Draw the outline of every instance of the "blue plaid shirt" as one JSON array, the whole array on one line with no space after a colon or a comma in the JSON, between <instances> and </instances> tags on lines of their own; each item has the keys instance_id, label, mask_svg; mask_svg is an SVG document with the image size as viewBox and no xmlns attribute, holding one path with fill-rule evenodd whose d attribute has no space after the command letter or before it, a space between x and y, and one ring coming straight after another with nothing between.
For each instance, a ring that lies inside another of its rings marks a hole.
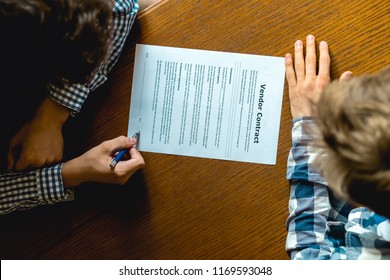
<instances>
[{"instance_id":1,"label":"blue plaid shirt","mask_svg":"<svg viewBox=\"0 0 390 280\"><path fill-rule=\"evenodd\" d=\"M8 173L0 175L0 214L5 214L17 210L28 209L41 204L52 204L59 201L65 200L67 195L64 189L62 181L62 163L57 165L28 172ZM89 93L106 81L108 73L118 60L126 39L133 24L138 10L138 0L116 0L113 10L113 37L108 56L91 82L87 84L75 84L67 85L63 88L58 88L53 86L49 86L49 96L58 103L70 109L73 115L80 110Z\"/></svg>"},{"instance_id":2,"label":"blue plaid shirt","mask_svg":"<svg viewBox=\"0 0 390 280\"><path fill-rule=\"evenodd\" d=\"M289 216L287 220L287 227L288 231L286 245L286 250L292 259L390 259L390 221L364 207L352 208L349 204L334 197L327 187L327 182L312 165L313 161L317 155L315 149L311 146L310 127L315 125L313 120L309 118L301 118L293 120L292 139L293 145L289 155L287 169L287 177L291 186L289 204Z\"/></svg>"}]
</instances>

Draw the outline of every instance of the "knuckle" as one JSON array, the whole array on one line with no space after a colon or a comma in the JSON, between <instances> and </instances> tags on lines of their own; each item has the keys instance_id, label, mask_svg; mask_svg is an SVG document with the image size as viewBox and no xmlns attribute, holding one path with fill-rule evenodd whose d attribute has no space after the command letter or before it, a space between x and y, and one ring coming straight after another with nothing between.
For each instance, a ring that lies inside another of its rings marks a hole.
<instances>
[{"instance_id":1,"label":"knuckle","mask_svg":"<svg viewBox=\"0 0 390 280\"><path fill-rule=\"evenodd\" d=\"M145 161L142 159L141 158L139 162L138 165L139 163L139 168L143 168L145 165Z\"/></svg>"},{"instance_id":2,"label":"knuckle","mask_svg":"<svg viewBox=\"0 0 390 280\"><path fill-rule=\"evenodd\" d=\"M112 140L107 140L103 142L102 142L100 146L103 151L111 151L113 144Z\"/></svg>"},{"instance_id":3,"label":"knuckle","mask_svg":"<svg viewBox=\"0 0 390 280\"><path fill-rule=\"evenodd\" d=\"M47 161L45 161L41 159L36 159L31 161L31 165L34 167L39 167L43 166L46 162ZM49 164L51 162L49 161L48 161Z\"/></svg>"},{"instance_id":4,"label":"knuckle","mask_svg":"<svg viewBox=\"0 0 390 280\"><path fill-rule=\"evenodd\" d=\"M304 67L304 61L299 59L298 59L295 64L297 68L301 68Z\"/></svg>"},{"instance_id":5,"label":"knuckle","mask_svg":"<svg viewBox=\"0 0 390 280\"><path fill-rule=\"evenodd\" d=\"M328 56L324 56L321 58L321 62L325 64L330 64L330 57Z\"/></svg>"},{"instance_id":6,"label":"knuckle","mask_svg":"<svg viewBox=\"0 0 390 280\"><path fill-rule=\"evenodd\" d=\"M315 64L316 62L316 57L314 56L309 56L306 58L306 62L309 64Z\"/></svg>"},{"instance_id":7,"label":"knuckle","mask_svg":"<svg viewBox=\"0 0 390 280\"><path fill-rule=\"evenodd\" d=\"M141 157L137 158L137 159L135 163L137 170L144 167L145 166L145 162L143 158Z\"/></svg>"},{"instance_id":8,"label":"knuckle","mask_svg":"<svg viewBox=\"0 0 390 280\"><path fill-rule=\"evenodd\" d=\"M117 138L119 142L123 145L127 144L129 141L127 137L122 135L123 136L120 136Z\"/></svg>"},{"instance_id":9,"label":"knuckle","mask_svg":"<svg viewBox=\"0 0 390 280\"><path fill-rule=\"evenodd\" d=\"M109 147L109 141L105 140L107 141L103 141L101 144L101 146L104 150L105 149Z\"/></svg>"},{"instance_id":10,"label":"knuckle","mask_svg":"<svg viewBox=\"0 0 390 280\"><path fill-rule=\"evenodd\" d=\"M292 72L286 72L287 78L287 80L291 82L291 80L292 82L294 78L295 80L295 74Z\"/></svg>"},{"instance_id":11,"label":"knuckle","mask_svg":"<svg viewBox=\"0 0 390 280\"><path fill-rule=\"evenodd\" d=\"M323 89L324 88L329 84L330 80L329 78L325 77L319 77L318 80L318 85L320 89Z\"/></svg>"},{"instance_id":12,"label":"knuckle","mask_svg":"<svg viewBox=\"0 0 390 280\"><path fill-rule=\"evenodd\" d=\"M310 80L309 80L305 81L305 82L303 86L303 89L306 91L310 91L314 89L314 85L315 85L314 81Z\"/></svg>"},{"instance_id":13,"label":"knuckle","mask_svg":"<svg viewBox=\"0 0 390 280\"><path fill-rule=\"evenodd\" d=\"M319 83L322 84L328 84L330 82L330 78L327 76L320 76L319 79Z\"/></svg>"}]
</instances>

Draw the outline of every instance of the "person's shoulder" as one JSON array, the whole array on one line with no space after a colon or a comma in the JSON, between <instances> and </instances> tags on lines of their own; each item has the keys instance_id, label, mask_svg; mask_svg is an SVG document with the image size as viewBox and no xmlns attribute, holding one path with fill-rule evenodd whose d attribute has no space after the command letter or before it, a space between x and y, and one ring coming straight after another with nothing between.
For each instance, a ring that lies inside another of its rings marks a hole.
<instances>
[{"instance_id":1,"label":"person's shoulder","mask_svg":"<svg viewBox=\"0 0 390 280\"><path fill-rule=\"evenodd\" d=\"M365 207L360 207L351 210L348 217L348 221L346 224L346 231L352 234L359 236L360 241L365 240L380 240L384 241L390 245L390 220L383 216L376 213Z\"/></svg>"},{"instance_id":2,"label":"person's shoulder","mask_svg":"<svg viewBox=\"0 0 390 280\"><path fill-rule=\"evenodd\" d=\"M359 207L352 210L349 215L349 221L353 224L358 224L362 226L364 228L369 229L375 227L380 224L387 221L388 222L389 220L385 217L376 213L365 207Z\"/></svg>"},{"instance_id":3,"label":"person's shoulder","mask_svg":"<svg viewBox=\"0 0 390 280\"><path fill-rule=\"evenodd\" d=\"M388 249L390 246L390 222L387 218L376 213L364 207L360 207L352 210L350 213L345 227L346 231L346 242L348 259L390 259L390 253Z\"/></svg>"}]
</instances>

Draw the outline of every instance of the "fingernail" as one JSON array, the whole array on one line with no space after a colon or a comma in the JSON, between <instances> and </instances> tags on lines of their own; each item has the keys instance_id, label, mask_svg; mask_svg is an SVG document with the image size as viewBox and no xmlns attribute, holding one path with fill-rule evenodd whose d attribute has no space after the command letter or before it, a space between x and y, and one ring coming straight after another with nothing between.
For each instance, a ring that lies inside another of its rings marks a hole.
<instances>
[{"instance_id":1,"label":"fingernail","mask_svg":"<svg viewBox=\"0 0 390 280\"><path fill-rule=\"evenodd\" d=\"M301 40L297 40L295 44L296 44L296 47L301 47L303 44Z\"/></svg>"},{"instance_id":2,"label":"fingernail","mask_svg":"<svg viewBox=\"0 0 390 280\"><path fill-rule=\"evenodd\" d=\"M311 42L314 41L314 36L312 35L308 35L307 37L307 41Z\"/></svg>"},{"instance_id":3,"label":"fingernail","mask_svg":"<svg viewBox=\"0 0 390 280\"><path fill-rule=\"evenodd\" d=\"M347 72L346 75L348 77L352 77L353 75L353 73L351 72Z\"/></svg>"},{"instance_id":4,"label":"fingernail","mask_svg":"<svg viewBox=\"0 0 390 280\"><path fill-rule=\"evenodd\" d=\"M327 42L323 41L321 41L320 44L321 47L326 47L327 46Z\"/></svg>"}]
</instances>

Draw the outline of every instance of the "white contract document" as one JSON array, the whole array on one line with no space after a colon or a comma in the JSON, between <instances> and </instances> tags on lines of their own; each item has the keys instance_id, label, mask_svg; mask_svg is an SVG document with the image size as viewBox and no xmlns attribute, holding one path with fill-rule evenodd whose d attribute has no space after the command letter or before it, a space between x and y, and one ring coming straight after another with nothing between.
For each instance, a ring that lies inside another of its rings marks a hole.
<instances>
[{"instance_id":1,"label":"white contract document","mask_svg":"<svg viewBox=\"0 0 390 280\"><path fill-rule=\"evenodd\" d=\"M128 133L129 137L139 130L140 134L137 146L140 151L237 161L267 164L275 164L277 152L282 100L284 85L284 58L278 57L211 51L137 44L136 48Z\"/></svg>"}]
</instances>

